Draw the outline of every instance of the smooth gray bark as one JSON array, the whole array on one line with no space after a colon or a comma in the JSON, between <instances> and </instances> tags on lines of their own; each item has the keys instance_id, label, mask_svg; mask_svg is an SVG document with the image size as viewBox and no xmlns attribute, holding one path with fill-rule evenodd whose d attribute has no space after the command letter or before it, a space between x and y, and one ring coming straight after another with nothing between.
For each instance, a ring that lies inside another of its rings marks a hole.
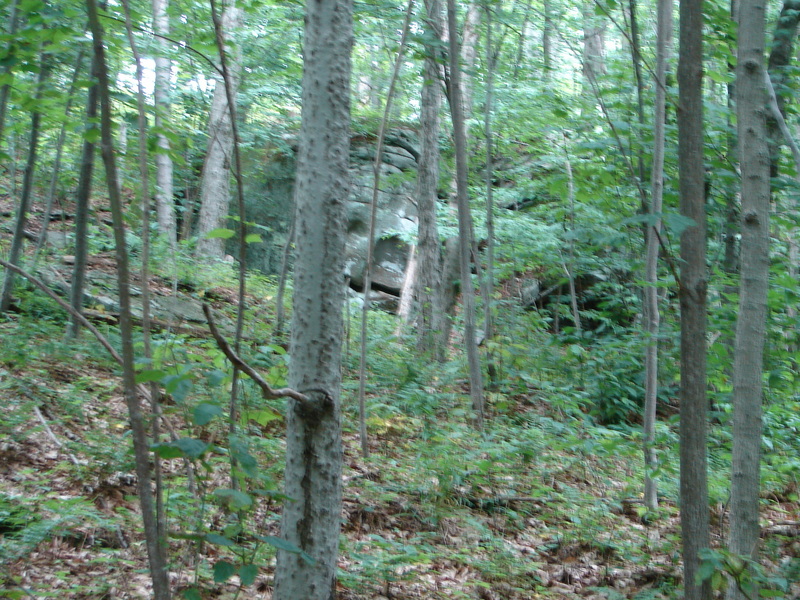
<instances>
[{"instance_id":1,"label":"smooth gray bark","mask_svg":"<svg viewBox=\"0 0 800 600\"><path fill-rule=\"evenodd\" d=\"M306 403L290 399L287 408L287 433L285 494L293 500L285 503L281 529L283 537L313 558L313 565L299 555L279 550L276 572L274 600L330 600L334 598L341 515L341 493L342 449L340 395L340 364L343 333L342 312L345 295L344 252L346 225L346 203L348 196L350 86L353 15L351 0L320 0L306 4L301 130L295 191L297 248L295 265L289 386L310 397Z\"/></svg>"},{"instance_id":2,"label":"smooth gray bark","mask_svg":"<svg viewBox=\"0 0 800 600\"><path fill-rule=\"evenodd\" d=\"M710 581L696 582L701 550L709 547L709 517L707 475L707 415L708 411L706 361L707 299L705 184L704 179L702 71L703 61L702 29L703 25L702 0L680 0L680 50L678 70L679 95L678 118L678 152L680 179L680 213L694 221L681 235L680 252L681 262L679 291L681 320L680 461L680 500L684 574L684 593L686 600L708 600L711 596Z\"/></svg>"},{"instance_id":3,"label":"smooth gray bark","mask_svg":"<svg viewBox=\"0 0 800 600\"><path fill-rule=\"evenodd\" d=\"M481 8L478 0L472 0L468 6L465 16L460 47L461 65L462 95L465 121L470 119L473 111L473 77L478 51L478 42L480 34Z\"/></svg>"},{"instance_id":4,"label":"smooth gray bark","mask_svg":"<svg viewBox=\"0 0 800 600\"><path fill-rule=\"evenodd\" d=\"M659 233L661 229L661 215L663 205L666 99L666 76L671 43L673 23L673 0L659 0L657 8L657 49L655 79L654 135L654 145L651 172L651 200L650 213L654 219L646 231L646 258L643 312L646 338L645 355L645 397L643 423L643 447L645 468L644 487L645 506L652 511L658 507L657 483L651 472L657 468L657 460L654 449L658 384L658 340L660 320L658 301L658 273Z\"/></svg>"},{"instance_id":5,"label":"smooth gray bark","mask_svg":"<svg viewBox=\"0 0 800 600\"><path fill-rule=\"evenodd\" d=\"M170 117L171 62L168 56L169 44L163 36L169 36L169 18L167 12L169 0L152 0L153 16L153 28L156 35L155 40L157 51L155 58L154 104L154 120L157 150L155 154L156 179L155 199L159 234L168 242L170 249L174 252L176 248L177 236L173 187L173 163L170 154L170 142L164 132Z\"/></svg>"},{"instance_id":6,"label":"smooth gray bark","mask_svg":"<svg viewBox=\"0 0 800 600\"><path fill-rule=\"evenodd\" d=\"M763 353L766 335L767 301L769 266L770 161L765 108L767 104L765 57L765 6L762 0L740 0L739 11L738 57L736 75L736 93L741 181L741 248L739 304L736 332L733 380L733 431L730 532L729 548L731 552L750 560L757 559L760 529L759 515L760 468L762 425L762 393ZM759 597L757 582L732 581L728 591L729 600Z\"/></svg>"},{"instance_id":7,"label":"smooth gray bark","mask_svg":"<svg viewBox=\"0 0 800 600\"><path fill-rule=\"evenodd\" d=\"M233 159L233 131L225 82L218 78L215 86L209 118L209 138L201 186L201 204L198 218L196 255L200 257L221 260L225 254L225 240L220 238L207 239L207 233L224 226L230 203L230 178ZM222 28L228 41L234 38L236 30L242 25L242 9L234 5L234 0L230 0L223 11ZM241 65L241 49L237 44L229 54L228 68L233 97L237 95Z\"/></svg>"},{"instance_id":8,"label":"smooth gray bark","mask_svg":"<svg viewBox=\"0 0 800 600\"><path fill-rule=\"evenodd\" d=\"M466 130L466 120L461 87L460 43L456 25L455 0L448 0L447 5L449 35L449 58L450 76L448 92L453 128L456 158L456 176L460 251L459 256L464 325L464 339L469 367L470 393L477 428L482 430L484 423L484 397L483 378L477 345L475 296L471 273L472 221L468 190L467 141Z\"/></svg>"}]
</instances>

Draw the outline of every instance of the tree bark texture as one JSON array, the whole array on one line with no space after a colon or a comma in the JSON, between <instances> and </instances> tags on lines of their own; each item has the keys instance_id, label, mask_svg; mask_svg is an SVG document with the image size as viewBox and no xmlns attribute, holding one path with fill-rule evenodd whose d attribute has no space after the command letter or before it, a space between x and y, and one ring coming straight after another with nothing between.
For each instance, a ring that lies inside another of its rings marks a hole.
<instances>
[{"instance_id":1,"label":"tree bark texture","mask_svg":"<svg viewBox=\"0 0 800 600\"><path fill-rule=\"evenodd\" d=\"M169 36L168 0L152 0L153 22L157 52L155 57L154 110L155 115L154 119L156 135L157 150L155 154L156 174L155 198L159 233L168 243L171 249L175 249L177 238L173 185L173 165L170 153L170 143L164 132L170 117L171 62L168 56L169 44L162 36Z\"/></svg>"},{"instance_id":2,"label":"tree bark texture","mask_svg":"<svg viewBox=\"0 0 800 600\"><path fill-rule=\"evenodd\" d=\"M417 346L421 352L430 352L438 360L443 360L446 341L442 339L441 332L445 330L443 321L448 318L444 309L442 247L437 226L439 169L439 141L441 97L441 79L439 49L433 45L426 49L427 54L424 65L420 112L420 158L418 166L417 193L418 208L417 277L414 287L416 309L418 313L417 334ZM437 0L428 0L426 4L427 10L427 25L432 34L440 39L442 33L441 2Z\"/></svg>"},{"instance_id":3,"label":"tree bark texture","mask_svg":"<svg viewBox=\"0 0 800 600\"><path fill-rule=\"evenodd\" d=\"M8 262L18 265L21 257L25 235L25 228L28 220L27 216L30 207L33 188L33 178L36 165L41 119L41 112L38 107L41 106L41 99L44 92L44 84L49 72L48 57L43 53L36 86L35 97L33 104L34 108L31 115L31 125L28 155L24 172L23 184L10 251L8 257ZM7 312L11 304L15 274L10 270L6 270L0 295L0 313Z\"/></svg>"},{"instance_id":4,"label":"tree bark texture","mask_svg":"<svg viewBox=\"0 0 800 600\"><path fill-rule=\"evenodd\" d=\"M770 157L768 143L765 107L767 103L764 51L765 25L765 5L762 0L740 0L736 93L741 179L741 248L739 306L736 334L733 380L733 435L730 534L729 548L732 553L754 560L757 556L760 529L759 524L760 456L762 428L762 387L763 353L766 331L769 254ZM759 597L756 584L745 592L732 582L727 597L732 600Z\"/></svg>"},{"instance_id":5,"label":"tree bark texture","mask_svg":"<svg viewBox=\"0 0 800 600\"><path fill-rule=\"evenodd\" d=\"M598 76L606 73L605 60L605 35L606 23L594 14L594 3L590 1L582 5L584 34L583 41L583 72L586 82L593 84ZM585 88L590 91L591 84Z\"/></svg>"},{"instance_id":6,"label":"tree bark texture","mask_svg":"<svg viewBox=\"0 0 800 600\"><path fill-rule=\"evenodd\" d=\"M75 200L76 207L74 228L75 238L75 253L70 292L70 304L77 313L82 313L86 273L86 263L88 255L88 219L91 191L91 186L95 157L95 143L85 136L82 146L78 185ZM87 130L96 127L95 123L98 111L98 96L97 83L98 71L96 58L92 57L91 65L92 86L88 87L86 105L86 116ZM79 334L81 325L80 320L71 314L66 336L76 338Z\"/></svg>"},{"instance_id":7,"label":"tree bark texture","mask_svg":"<svg viewBox=\"0 0 800 600\"><path fill-rule=\"evenodd\" d=\"M215 86L209 118L209 138L201 186L201 203L198 220L196 256L220 260L225 256L225 241L221 238L206 239L207 234L215 229L224 227L230 203L230 177L233 158L233 130L225 84L219 76ZM222 19L223 28L229 41L242 22L242 10L231 0L225 7ZM230 54L229 67L233 96L237 94L241 64L241 50L238 44Z\"/></svg>"},{"instance_id":8,"label":"tree bark texture","mask_svg":"<svg viewBox=\"0 0 800 600\"><path fill-rule=\"evenodd\" d=\"M651 473L658 467L654 448L658 383L658 340L660 320L658 301L658 275L659 233L661 229L661 219L657 217L662 212L664 181L666 95L666 78L673 24L673 0L659 0L657 10L658 15L657 32L657 54L655 80L654 143L651 173L651 214L657 219L647 228L646 241L646 257L643 313L646 332L645 363L645 399L643 425L643 446L645 467L644 496L645 506L652 511L658 507L657 484Z\"/></svg>"},{"instance_id":9,"label":"tree bark texture","mask_svg":"<svg viewBox=\"0 0 800 600\"><path fill-rule=\"evenodd\" d=\"M470 259L472 244L472 221L468 191L468 176L466 122L461 86L461 73L459 39L456 23L455 0L448 0L447 4L448 22L450 34L449 46L450 50L449 60L450 76L448 93L453 125L456 160L456 175L460 253L460 268L464 326L464 339L469 367L470 395L478 429L482 429L484 420L484 397L483 380L476 336L476 311Z\"/></svg>"},{"instance_id":10,"label":"tree bark texture","mask_svg":"<svg viewBox=\"0 0 800 600\"><path fill-rule=\"evenodd\" d=\"M99 20L96 0L87 0L87 10L92 34L98 81L98 97L101 113L101 151L104 161L113 226L120 308L119 325L120 331L124 395L129 413L134 449L138 491L143 523L151 577L153 582L153 596L155 600L169 600L170 592L164 547L159 541L153 494L151 488L150 451L145 422L140 406L135 376L135 363L130 293L130 279L120 187L118 181L112 129L112 112L102 27Z\"/></svg>"},{"instance_id":11,"label":"tree bark texture","mask_svg":"<svg viewBox=\"0 0 800 600\"><path fill-rule=\"evenodd\" d=\"M680 424L680 479L681 523L684 571L684 590L686 600L708 600L711 596L710 581L696 582L700 551L709 546L709 523L706 440L708 405L706 391L707 274L706 267L706 226L703 151L702 48L702 0L680 0L680 51L678 71L679 96L678 117L678 149L680 180L680 213L695 222L681 234L680 253L682 262L680 271L681 357Z\"/></svg>"},{"instance_id":12,"label":"tree bark texture","mask_svg":"<svg viewBox=\"0 0 800 600\"><path fill-rule=\"evenodd\" d=\"M473 107L473 87L472 82L478 49L478 43L480 35L481 5L477 0L472 0L467 8L462 34L462 42L460 46L460 53L462 69L461 73L463 106L465 122L471 118ZM455 30L450 31L455 35Z\"/></svg>"},{"instance_id":13,"label":"tree bark texture","mask_svg":"<svg viewBox=\"0 0 800 600\"><path fill-rule=\"evenodd\" d=\"M348 184L351 51L353 41L351 0L320 0L306 4L301 132L295 192L296 212L296 253L291 341L290 386L310 397L308 402L289 401L287 408L287 434L285 494L292 499L283 507L282 536L314 558L312 565L299 555L279 550L274 599L279 600L329 600L335 598L335 580L340 527L342 451L340 401L340 362L343 331L342 312L345 295L344 254Z\"/></svg>"}]
</instances>

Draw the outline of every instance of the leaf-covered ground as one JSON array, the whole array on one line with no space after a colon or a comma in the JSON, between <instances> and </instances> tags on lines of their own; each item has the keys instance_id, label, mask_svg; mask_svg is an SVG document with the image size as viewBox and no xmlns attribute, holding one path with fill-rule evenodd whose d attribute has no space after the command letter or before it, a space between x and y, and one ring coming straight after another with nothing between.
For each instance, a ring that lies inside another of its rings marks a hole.
<instances>
[{"instance_id":1,"label":"leaf-covered ground","mask_svg":"<svg viewBox=\"0 0 800 600\"><path fill-rule=\"evenodd\" d=\"M681 584L675 422L666 418L659 427L661 508L650 514L641 503L640 431L636 425L597 426L568 398L581 387L558 387L520 352L508 358L510 383L489 394L488 429L481 435L470 427L464 368L456 356L446 366L421 365L394 334L392 318L376 315L371 321L368 402L371 457L361 458L358 438L355 369L357 340L348 340L345 365L345 461L339 596L347 600L425 598L531 599L536 598L678 598ZM150 596L125 407L115 365L86 332L78 343L63 342L65 316L50 300L22 284L16 311L0 322L0 598L143 599ZM190 598L271 598L275 549L268 541L279 534L283 418L281 402L263 404L254 388L244 384L237 438L228 438L227 410L228 368L200 325L172 318L154 334L155 359L148 367L162 370L161 384L167 389L164 435L201 440L210 450L190 466L178 457L162 461L173 590ZM797 492L799 459L782 451L769 460L769 476L762 503L762 563L769 588L779 597L799 598L800 515ZM286 357L282 345L268 341L274 284L261 281L251 291L245 355L276 385L285 377ZM712 438L712 539L716 548L724 545L728 513L723 435ZM230 274L213 284L182 285L184 300L211 299L220 312L232 312ZM249 501L232 506L230 453L254 459L251 468L235 475ZM97 307L97 323L114 344L113 310ZM173 294L168 281L153 279L154 292L164 298ZM99 254L91 282L106 282ZM59 263L59 275L68 280L70 270Z\"/></svg>"}]
</instances>

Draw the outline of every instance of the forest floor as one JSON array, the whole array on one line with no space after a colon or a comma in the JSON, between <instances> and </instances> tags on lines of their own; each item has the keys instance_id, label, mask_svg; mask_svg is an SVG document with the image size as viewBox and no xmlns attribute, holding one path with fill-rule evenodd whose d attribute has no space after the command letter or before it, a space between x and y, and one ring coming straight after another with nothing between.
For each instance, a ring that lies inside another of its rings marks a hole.
<instances>
[{"instance_id":1,"label":"forest floor","mask_svg":"<svg viewBox=\"0 0 800 600\"><path fill-rule=\"evenodd\" d=\"M375 317L368 404L371 457L362 458L358 439L355 358L346 353L344 392L345 469L338 593L343 600L438 598L517 600L540 598L680 598L681 572L674 422L662 430L661 506L655 513L642 505L639 427L600 427L553 404L549 391L530 383L490 393L487 431L478 434L469 425L463 366L417 366L392 338L390 318ZM151 597L135 484L126 409L116 367L85 331L79 342L63 342L65 317L53 302L22 284L18 308L0 323L0 598L143 599ZM275 548L257 541L279 534L283 418L279 401L265 408L245 385L240 432L257 464L259 481L242 481L255 500L246 510L233 511L220 500L230 485L229 457L220 451L193 463L193 485L181 460L163 460L172 586L186 598L271 599ZM180 324L190 328L159 331L154 338L163 363L173 370L162 381L172 393L164 409L166 422L178 434L225 446L227 424L197 418L199 407L224 405L225 383L214 388L209 363L226 368L199 324ZM796 472L764 494L762 508L763 564L777 597L800 598L800 583L791 578L800 571L800 513ZM727 516L725 485L718 482L712 496L712 545L720 549L726 536ZM248 346L269 376L279 382L286 370L280 345ZM222 283L211 296L218 310L230 309L235 287ZM93 256L91 281L103 281L111 255L100 251ZM267 314L270 295L251 291L249 315ZM96 319L113 344L116 340L113 313ZM152 280L159 295L174 295L162 279ZM57 267L66 280L69 269ZM197 292L180 295L197 300Z\"/></svg>"}]
</instances>

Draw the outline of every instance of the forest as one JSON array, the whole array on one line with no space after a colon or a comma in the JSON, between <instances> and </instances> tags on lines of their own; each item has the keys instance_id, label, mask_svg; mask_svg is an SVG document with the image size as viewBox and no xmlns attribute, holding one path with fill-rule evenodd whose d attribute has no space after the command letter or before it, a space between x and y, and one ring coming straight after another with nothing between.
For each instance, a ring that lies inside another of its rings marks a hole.
<instances>
[{"instance_id":1,"label":"forest","mask_svg":"<svg viewBox=\"0 0 800 600\"><path fill-rule=\"evenodd\" d=\"M0 15L0 598L349 600L710 599L800 598L800 271L800 146L798 0L422 0L2 0Z\"/></svg>"}]
</instances>

